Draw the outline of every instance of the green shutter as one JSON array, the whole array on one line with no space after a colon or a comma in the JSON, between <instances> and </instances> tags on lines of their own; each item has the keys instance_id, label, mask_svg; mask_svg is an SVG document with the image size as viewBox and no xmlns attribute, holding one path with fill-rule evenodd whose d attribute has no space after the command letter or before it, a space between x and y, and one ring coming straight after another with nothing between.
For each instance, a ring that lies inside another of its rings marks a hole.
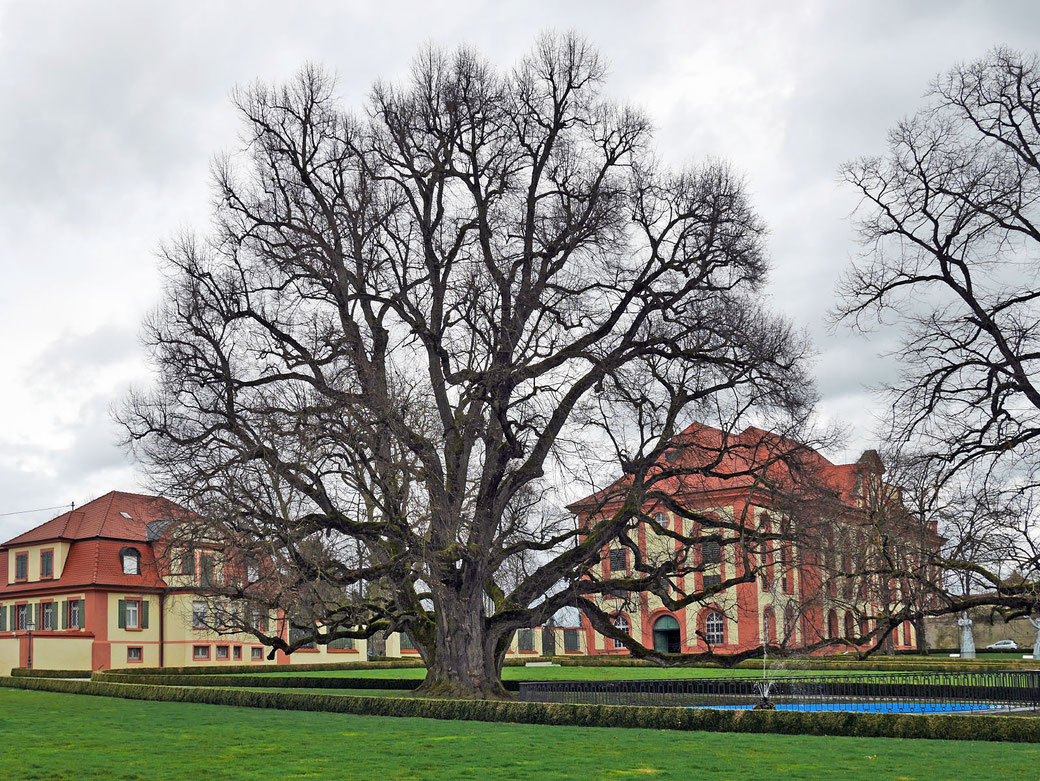
<instances>
[{"instance_id":1,"label":"green shutter","mask_svg":"<svg viewBox=\"0 0 1040 781\"><path fill-rule=\"evenodd\" d=\"M149 601L143 598L140 604L140 625L142 629L147 629L148 627Z\"/></svg>"},{"instance_id":2,"label":"green shutter","mask_svg":"<svg viewBox=\"0 0 1040 781\"><path fill-rule=\"evenodd\" d=\"M125 629L126 625L126 600L119 600L117 613L118 619L118 628Z\"/></svg>"},{"instance_id":3,"label":"green shutter","mask_svg":"<svg viewBox=\"0 0 1040 781\"><path fill-rule=\"evenodd\" d=\"M7 617L7 609L0 606L0 631L6 631Z\"/></svg>"},{"instance_id":4,"label":"green shutter","mask_svg":"<svg viewBox=\"0 0 1040 781\"><path fill-rule=\"evenodd\" d=\"M67 601L63 601L59 603L60 607L61 617L61 629L63 630L67 629L68 606L69 602Z\"/></svg>"},{"instance_id":5,"label":"green shutter","mask_svg":"<svg viewBox=\"0 0 1040 781\"><path fill-rule=\"evenodd\" d=\"M35 620L34 622L36 630L41 630L41 603L35 603Z\"/></svg>"},{"instance_id":6,"label":"green shutter","mask_svg":"<svg viewBox=\"0 0 1040 781\"><path fill-rule=\"evenodd\" d=\"M10 622L11 630L13 631L17 630L17 610L16 605L11 604L10 609Z\"/></svg>"},{"instance_id":7,"label":"green shutter","mask_svg":"<svg viewBox=\"0 0 1040 781\"><path fill-rule=\"evenodd\" d=\"M81 599L79 602L79 621L78 628L84 629L86 625L85 612L85 599Z\"/></svg>"}]
</instances>

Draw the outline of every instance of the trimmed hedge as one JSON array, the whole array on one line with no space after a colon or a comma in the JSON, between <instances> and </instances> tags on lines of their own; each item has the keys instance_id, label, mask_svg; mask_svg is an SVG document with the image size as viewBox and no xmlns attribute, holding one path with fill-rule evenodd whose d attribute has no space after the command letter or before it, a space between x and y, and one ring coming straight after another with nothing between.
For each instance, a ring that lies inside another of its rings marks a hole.
<instances>
[{"instance_id":1,"label":"trimmed hedge","mask_svg":"<svg viewBox=\"0 0 1040 781\"><path fill-rule=\"evenodd\" d=\"M208 665L185 667L141 668L143 667L123 668L114 668L111 672L129 675L152 675L160 668L164 674L177 675L204 675L221 674L258 673L291 670L333 671L338 670L410 668L424 668L422 661L404 660L385 662L351 662L285 665L268 664L236 665Z\"/></svg>"},{"instance_id":2,"label":"trimmed hedge","mask_svg":"<svg viewBox=\"0 0 1040 781\"><path fill-rule=\"evenodd\" d=\"M569 726L639 728L729 732L1025 742L1040 742L1040 719L1010 716L925 715L696 709L640 706L587 705L330 695L161 686L36 678L0 678L0 687L134 699L385 716L487 721Z\"/></svg>"},{"instance_id":3,"label":"trimmed hedge","mask_svg":"<svg viewBox=\"0 0 1040 781\"><path fill-rule=\"evenodd\" d=\"M189 676L154 674L124 674L120 671L98 671L92 675L93 680L107 682L167 686L286 688L302 688L356 690L366 689L411 691L421 684L421 679L344 677L280 676L193 675ZM519 691L521 681L504 681L503 686L510 691Z\"/></svg>"},{"instance_id":4,"label":"trimmed hedge","mask_svg":"<svg viewBox=\"0 0 1040 781\"><path fill-rule=\"evenodd\" d=\"M15 677L58 678L91 678L93 673L89 670L63 670L53 669L49 670L45 669L13 668L10 674Z\"/></svg>"}]
</instances>

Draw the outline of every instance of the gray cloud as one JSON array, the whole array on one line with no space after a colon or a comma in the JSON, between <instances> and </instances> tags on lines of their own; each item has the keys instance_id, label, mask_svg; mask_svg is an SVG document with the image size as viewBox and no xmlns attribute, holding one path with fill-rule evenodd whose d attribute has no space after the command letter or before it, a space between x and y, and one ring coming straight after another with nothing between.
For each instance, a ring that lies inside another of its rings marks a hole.
<instances>
[{"instance_id":1,"label":"gray cloud","mask_svg":"<svg viewBox=\"0 0 1040 781\"><path fill-rule=\"evenodd\" d=\"M42 387L52 387L56 384L82 383L84 378L93 377L111 370L113 365L139 361L141 357L141 348L137 335L137 328L113 323L105 323L96 329L85 335L68 334L48 345L35 357L30 369L32 381Z\"/></svg>"}]
</instances>

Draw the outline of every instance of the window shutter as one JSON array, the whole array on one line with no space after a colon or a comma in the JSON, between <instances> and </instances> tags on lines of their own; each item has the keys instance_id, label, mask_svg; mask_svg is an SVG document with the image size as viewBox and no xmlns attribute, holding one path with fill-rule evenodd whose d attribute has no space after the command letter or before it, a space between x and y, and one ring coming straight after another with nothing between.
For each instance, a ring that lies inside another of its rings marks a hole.
<instances>
[{"instance_id":1,"label":"window shutter","mask_svg":"<svg viewBox=\"0 0 1040 781\"><path fill-rule=\"evenodd\" d=\"M13 631L17 630L17 607L14 605L10 605L10 622L11 630Z\"/></svg>"},{"instance_id":2,"label":"window shutter","mask_svg":"<svg viewBox=\"0 0 1040 781\"><path fill-rule=\"evenodd\" d=\"M78 628L85 628L85 599L81 599L79 602Z\"/></svg>"},{"instance_id":3,"label":"window shutter","mask_svg":"<svg viewBox=\"0 0 1040 781\"><path fill-rule=\"evenodd\" d=\"M118 600L118 609L117 613L118 619L118 628L125 629L126 625L126 600Z\"/></svg>"},{"instance_id":4,"label":"window shutter","mask_svg":"<svg viewBox=\"0 0 1040 781\"><path fill-rule=\"evenodd\" d=\"M64 630L68 628L67 626L68 610L69 601L63 601L58 604L60 604L61 620L61 629Z\"/></svg>"},{"instance_id":5,"label":"window shutter","mask_svg":"<svg viewBox=\"0 0 1040 781\"><path fill-rule=\"evenodd\" d=\"M6 608L0 608L0 631L6 631L7 617L7 612Z\"/></svg>"},{"instance_id":6,"label":"window shutter","mask_svg":"<svg viewBox=\"0 0 1040 781\"><path fill-rule=\"evenodd\" d=\"M148 628L149 602L147 599L142 599L140 606L140 626L143 630Z\"/></svg>"},{"instance_id":7,"label":"window shutter","mask_svg":"<svg viewBox=\"0 0 1040 781\"><path fill-rule=\"evenodd\" d=\"M35 603L35 618L34 622L36 630L41 629L41 603Z\"/></svg>"}]
</instances>

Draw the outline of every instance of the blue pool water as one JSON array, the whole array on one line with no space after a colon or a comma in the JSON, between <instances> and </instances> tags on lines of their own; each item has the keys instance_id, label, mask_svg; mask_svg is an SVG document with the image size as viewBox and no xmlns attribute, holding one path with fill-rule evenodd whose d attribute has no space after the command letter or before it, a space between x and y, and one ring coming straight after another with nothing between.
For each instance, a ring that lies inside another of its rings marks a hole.
<instances>
[{"instance_id":1,"label":"blue pool water","mask_svg":"<svg viewBox=\"0 0 1040 781\"><path fill-rule=\"evenodd\" d=\"M993 710L1000 706L966 703L927 703L905 702L835 702L833 703L777 704L776 709L780 711L838 711L872 713L904 713L915 714L946 713L983 710ZM729 705L727 706L694 706L728 710L750 710L753 705Z\"/></svg>"}]
</instances>

